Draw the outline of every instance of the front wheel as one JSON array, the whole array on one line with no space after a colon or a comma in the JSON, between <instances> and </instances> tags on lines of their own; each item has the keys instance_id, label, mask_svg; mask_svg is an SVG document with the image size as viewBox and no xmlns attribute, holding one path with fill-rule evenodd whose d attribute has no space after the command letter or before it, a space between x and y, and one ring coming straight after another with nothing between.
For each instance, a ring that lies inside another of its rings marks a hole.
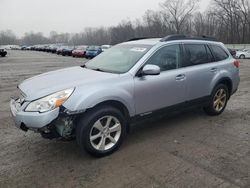
<instances>
[{"instance_id":1,"label":"front wheel","mask_svg":"<svg viewBox=\"0 0 250 188\"><path fill-rule=\"evenodd\" d=\"M203 109L209 115L213 116L220 115L225 110L229 97L229 92L227 86L223 84L219 84L219 85L215 87L210 98L209 105Z\"/></svg>"},{"instance_id":2,"label":"front wheel","mask_svg":"<svg viewBox=\"0 0 250 188\"><path fill-rule=\"evenodd\" d=\"M77 141L81 148L88 152L90 154L97 157L103 157L108 155L112 153L117 150L120 146L126 134L126 121L122 113L118 109L108 106L102 106L95 108L86 113L83 117L79 119L77 123L76 134Z\"/></svg>"}]
</instances>

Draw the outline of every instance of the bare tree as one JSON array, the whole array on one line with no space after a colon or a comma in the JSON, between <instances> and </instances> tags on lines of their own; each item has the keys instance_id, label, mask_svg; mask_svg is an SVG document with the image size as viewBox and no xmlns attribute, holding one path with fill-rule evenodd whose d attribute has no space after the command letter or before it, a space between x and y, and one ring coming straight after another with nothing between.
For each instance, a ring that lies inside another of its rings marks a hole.
<instances>
[{"instance_id":1,"label":"bare tree","mask_svg":"<svg viewBox=\"0 0 250 188\"><path fill-rule=\"evenodd\" d=\"M181 32L185 25L188 19L196 9L198 4L199 0L190 0L186 2L185 0L168 0L161 4L161 5L163 9L164 10L166 11L166 15L169 15L170 21L169 19L169 23L174 25L175 31L178 35Z\"/></svg>"},{"instance_id":2,"label":"bare tree","mask_svg":"<svg viewBox=\"0 0 250 188\"><path fill-rule=\"evenodd\" d=\"M48 39L42 35L44 34L40 32L37 33L31 32L28 33L25 33L25 35L22 39L22 43L27 45L42 44L48 43Z\"/></svg>"},{"instance_id":3,"label":"bare tree","mask_svg":"<svg viewBox=\"0 0 250 188\"><path fill-rule=\"evenodd\" d=\"M15 44L18 42L17 38L13 32L14 31L8 30L4 31L0 31L0 45L4 45Z\"/></svg>"}]
</instances>

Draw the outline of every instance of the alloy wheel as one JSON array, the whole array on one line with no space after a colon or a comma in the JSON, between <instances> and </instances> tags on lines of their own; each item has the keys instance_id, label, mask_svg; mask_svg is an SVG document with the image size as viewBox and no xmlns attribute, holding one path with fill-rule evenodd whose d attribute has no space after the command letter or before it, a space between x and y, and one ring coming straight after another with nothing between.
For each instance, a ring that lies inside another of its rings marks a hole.
<instances>
[{"instance_id":1,"label":"alloy wheel","mask_svg":"<svg viewBox=\"0 0 250 188\"><path fill-rule=\"evenodd\" d=\"M225 106L227 101L227 95L225 90L221 88L222 89L219 89L216 93L214 97L214 101L213 99L214 103L213 103L214 105L214 109L218 112L219 112L224 109Z\"/></svg>"},{"instance_id":2,"label":"alloy wheel","mask_svg":"<svg viewBox=\"0 0 250 188\"><path fill-rule=\"evenodd\" d=\"M113 116L105 116L103 117L102 117L95 122L90 132L89 138L92 146L93 147L97 150L101 151L105 151L110 149L115 146L119 139L121 135L121 124L117 118Z\"/></svg>"}]
</instances>

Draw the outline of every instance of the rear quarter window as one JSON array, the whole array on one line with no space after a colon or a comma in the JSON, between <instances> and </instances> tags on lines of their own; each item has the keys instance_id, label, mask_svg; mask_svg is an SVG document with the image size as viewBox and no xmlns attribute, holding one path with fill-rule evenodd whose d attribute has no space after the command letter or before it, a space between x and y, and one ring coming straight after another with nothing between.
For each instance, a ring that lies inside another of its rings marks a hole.
<instances>
[{"instance_id":1,"label":"rear quarter window","mask_svg":"<svg viewBox=\"0 0 250 188\"><path fill-rule=\"evenodd\" d=\"M221 61L227 59L229 56L227 52L221 47L216 45L212 45L208 46L210 47L214 56L216 61Z\"/></svg>"}]
</instances>

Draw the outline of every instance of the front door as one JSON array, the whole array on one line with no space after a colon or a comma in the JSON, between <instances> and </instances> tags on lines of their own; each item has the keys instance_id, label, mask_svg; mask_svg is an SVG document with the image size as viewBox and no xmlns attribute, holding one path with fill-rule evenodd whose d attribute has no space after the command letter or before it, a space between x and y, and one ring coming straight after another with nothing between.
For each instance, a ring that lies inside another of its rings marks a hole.
<instances>
[{"instance_id":1,"label":"front door","mask_svg":"<svg viewBox=\"0 0 250 188\"><path fill-rule=\"evenodd\" d=\"M145 64L151 64L159 66L161 69L160 75L135 77L134 79L135 87L135 106L137 115L152 112L152 111L162 109L180 103L185 102L186 88L186 78L185 74L181 71L177 69L178 65L181 60L181 52L180 47L177 43L176 45L170 45L163 47L155 52L149 59Z\"/></svg>"}]
</instances>

